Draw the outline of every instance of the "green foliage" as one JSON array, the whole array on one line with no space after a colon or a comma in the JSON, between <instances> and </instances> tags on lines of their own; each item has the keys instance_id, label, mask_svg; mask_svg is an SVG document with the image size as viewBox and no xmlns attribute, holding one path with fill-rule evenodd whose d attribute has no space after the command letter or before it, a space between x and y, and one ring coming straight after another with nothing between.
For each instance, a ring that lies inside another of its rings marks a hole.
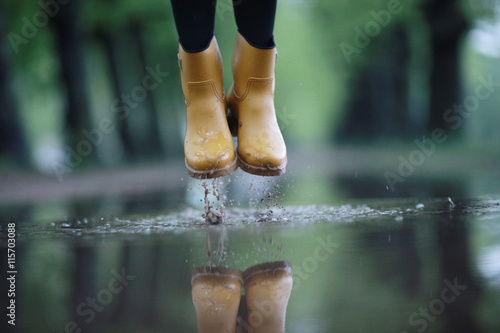
<instances>
[{"instance_id":1,"label":"green foliage","mask_svg":"<svg viewBox=\"0 0 500 333\"><path fill-rule=\"evenodd\" d=\"M462 4L464 8L466 13L471 20L495 20L497 14L496 13L500 7L500 0L462 0Z\"/></svg>"},{"instance_id":2,"label":"green foliage","mask_svg":"<svg viewBox=\"0 0 500 333\"><path fill-rule=\"evenodd\" d=\"M401 26L408 30L411 47L410 103L415 109L424 110L426 106L426 71L429 65L425 60L428 55L428 30L422 14L422 6L432 0L319 0L315 1L279 1L275 33L279 54L276 77L276 106L279 122L290 145L327 142L340 123L345 111L346 102L351 98L353 88L349 84L361 69L383 59L391 52L391 32ZM163 0L82 0L82 25L89 46L86 50L89 69L89 84L93 86L94 98L102 101L103 108L107 109L114 97L110 95L110 89L100 89L94 87L109 87L109 73L102 47L96 37L95 32L104 31L117 39L126 34L131 25L137 25L141 28L146 50L147 63L161 66L171 74L154 95L161 111L160 118L168 120L161 123L163 132L171 132L182 127L183 107L176 57L178 45L170 4ZM63 125L64 89L61 85L57 48L52 25L49 23L38 28L36 34L17 46L9 45L14 65L15 82L25 126L35 151L41 138L52 133L59 137ZM236 31L230 0L219 0L216 17L216 33L224 60L226 90L231 83L230 59ZM42 10L38 1L3 0L3 6L8 36L22 36L27 24ZM494 21L500 0L461 1L471 22ZM397 7L397 13L390 15L388 24L380 24L367 44L361 48L355 44L360 30L364 33L383 11L387 12ZM466 56L462 66L471 80L479 75L476 69L490 70L479 65L481 56ZM181 145L179 133L164 135L171 144L168 149ZM348 56L342 46L347 44L357 49ZM136 52L138 48L129 44L130 52ZM94 110L94 118L102 114L100 110ZM96 67L101 69L99 75L92 72ZM143 74L135 69L137 78ZM103 63L95 67L95 61ZM467 48L468 54L475 52Z\"/></svg>"},{"instance_id":3,"label":"green foliage","mask_svg":"<svg viewBox=\"0 0 500 333\"><path fill-rule=\"evenodd\" d=\"M326 32L328 36L327 38L335 68L348 74L353 74L361 65L368 64L373 60L373 54L377 53L379 45L384 43L377 43L377 40L382 39L399 24L406 24L410 27L416 19L417 21L419 16L418 7L424 1L392 0L356 0L354 1L342 0L332 2L328 0L319 0L315 10L315 16L319 18L316 23L322 31ZM397 13L389 15L387 24L379 24L381 30L370 38L369 44L356 53L351 56L352 63L348 61L341 47L341 43L346 43L352 46L356 46L355 40L359 30L366 33L366 29L370 29L370 23L377 22L376 18L382 11L387 12L392 8L397 8Z\"/></svg>"},{"instance_id":4,"label":"green foliage","mask_svg":"<svg viewBox=\"0 0 500 333\"><path fill-rule=\"evenodd\" d=\"M9 42L9 49L11 52L15 68L15 72L29 77L30 83L37 85L37 89L44 89L56 83L57 72L53 47L53 37L47 23L39 27L33 24L35 15L42 10L35 1L24 1L6 0L4 4L5 16L7 23L7 35ZM35 27L34 32L30 27L28 26ZM30 34L25 34L27 30Z\"/></svg>"},{"instance_id":5,"label":"green foliage","mask_svg":"<svg viewBox=\"0 0 500 333\"><path fill-rule=\"evenodd\" d=\"M164 20L171 12L169 3L161 0L145 0L141 1L125 0L92 0L90 1L85 1L85 5L84 9L86 21L89 28L94 28L98 27L113 30L125 27L131 22L137 22L146 23L151 21Z\"/></svg>"}]
</instances>

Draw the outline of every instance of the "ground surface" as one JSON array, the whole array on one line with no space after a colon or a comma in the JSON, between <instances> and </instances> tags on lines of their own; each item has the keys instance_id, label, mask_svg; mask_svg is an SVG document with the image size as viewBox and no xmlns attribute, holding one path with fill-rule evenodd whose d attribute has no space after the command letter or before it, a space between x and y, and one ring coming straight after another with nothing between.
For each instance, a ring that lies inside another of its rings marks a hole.
<instances>
[{"instance_id":1,"label":"ground surface","mask_svg":"<svg viewBox=\"0 0 500 333\"><path fill-rule=\"evenodd\" d=\"M209 184L225 193L226 225L206 226L203 217L203 187L185 175L182 162L170 164L82 173L60 182L53 178L17 172L0 176L1 247L2 265L7 263L8 223L14 223L16 230L16 327L19 332L62 332L68 327L78 327L84 332L196 332L196 318L191 299L191 274L196 267L211 265L230 267L241 270L263 262L285 260L292 264L294 285L288 305L286 324L289 332L498 332L500 281L500 188L496 158L472 155L465 160L459 152L435 152L392 190L384 175L387 171L398 173L399 155L407 158L412 151L351 150L303 151L290 153L290 167L285 177L274 179L247 176L239 171L223 181ZM108 287L118 275L126 277L120 290Z\"/></svg>"}]
</instances>

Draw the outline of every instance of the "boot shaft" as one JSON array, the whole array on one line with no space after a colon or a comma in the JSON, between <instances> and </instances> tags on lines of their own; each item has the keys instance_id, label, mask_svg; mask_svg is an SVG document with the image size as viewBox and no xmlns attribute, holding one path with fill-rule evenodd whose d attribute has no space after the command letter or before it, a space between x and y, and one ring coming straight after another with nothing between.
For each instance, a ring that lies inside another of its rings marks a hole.
<instances>
[{"instance_id":1,"label":"boot shaft","mask_svg":"<svg viewBox=\"0 0 500 333\"><path fill-rule=\"evenodd\" d=\"M274 73L277 56L277 52L276 48L268 49L258 49L248 43L241 34L238 33L237 36L232 59L232 67L234 83L234 88L236 95L240 96L244 95L247 88L248 81L253 78L262 79L272 79L272 91L274 91Z\"/></svg>"},{"instance_id":2,"label":"boot shaft","mask_svg":"<svg viewBox=\"0 0 500 333\"><path fill-rule=\"evenodd\" d=\"M242 275L240 271L234 269L218 267L203 267L195 270L192 279L192 298L196 313L197 319L198 333L234 333L236 329L236 319L241 297L242 279Z\"/></svg>"},{"instance_id":3,"label":"boot shaft","mask_svg":"<svg viewBox=\"0 0 500 333\"><path fill-rule=\"evenodd\" d=\"M265 263L253 267L244 272L243 276L246 295L245 295L248 314L246 323L248 327L247 330L253 333L285 333L285 327L286 311L293 283L292 274L292 269L290 263L285 260L280 262ZM241 328L240 332L245 332Z\"/></svg>"},{"instance_id":4,"label":"boot shaft","mask_svg":"<svg viewBox=\"0 0 500 333\"><path fill-rule=\"evenodd\" d=\"M214 37L208 48L204 51L193 53L185 52L181 45L179 45L178 61L181 74L181 78L182 88L186 102L188 105L193 97L190 87L206 83L213 83L216 95L222 100L224 99L223 78L223 64L216 38Z\"/></svg>"}]
</instances>

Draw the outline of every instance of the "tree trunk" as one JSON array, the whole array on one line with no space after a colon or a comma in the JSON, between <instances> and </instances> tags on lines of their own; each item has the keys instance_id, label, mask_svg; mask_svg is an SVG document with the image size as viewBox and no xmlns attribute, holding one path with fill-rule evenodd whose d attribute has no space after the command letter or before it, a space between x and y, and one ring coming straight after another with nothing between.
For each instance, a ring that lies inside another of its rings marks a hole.
<instances>
[{"instance_id":1,"label":"tree trunk","mask_svg":"<svg viewBox=\"0 0 500 333\"><path fill-rule=\"evenodd\" d=\"M460 63L460 45L465 32L468 28L468 23L458 0L434 0L427 3L423 10L430 29L431 64L429 80L430 98L430 105L428 121L428 131L440 128L445 130L450 129L450 124L446 122L444 116L446 111L451 108L456 104L461 104Z\"/></svg>"},{"instance_id":2,"label":"tree trunk","mask_svg":"<svg viewBox=\"0 0 500 333\"><path fill-rule=\"evenodd\" d=\"M148 127L149 127L147 140L148 144L148 149L150 150L150 154L158 156L163 156L163 151L159 132L158 119L158 114L156 104L153 97L153 91L149 91L146 97L145 102L147 106L146 108L149 112L146 116L148 120ZM141 69L144 70L149 65L147 59L146 47L143 34L142 25L138 22L133 22L130 27L131 36L138 51L139 59L141 65Z\"/></svg>"},{"instance_id":3,"label":"tree trunk","mask_svg":"<svg viewBox=\"0 0 500 333\"><path fill-rule=\"evenodd\" d=\"M409 83L410 77L409 73L411 52L410 47L408 27L404 24L399 24L394 31L392 35L392 44L398 52L392 52L391 60L393 63L392 78L394 93L394 97L392 111L392 116L394 120L395 127L394 130L397 136L401 138L407 137L413 134L410 126L409 105Z\"/></svg>"},{"instance_id":4,"label":"tree trunk","mask_svg":"<svg viewBox=\"0 0 500 333\"><path fill-rule=\"evenodd\" d=\"M89 297L95 297L97 291L98 291L96 282L97 276L97 249L91 246L79 245L75 243L71 248L71 252L73 260L72 265L72 275L71 279L72 283L71 290L71 308L72 320L80 327L84 327L90 324L92 325L92 332L96 332L97 326L95 320L93 320L88 323L84 320L90 319L87 315L83 317L75 311L83 304L87 304Z\"/></svg>"},{"instance_id":5,"label":"tree trunk","mask_svg":"<svg viewBox=\"0 0 500 333\"><path fill-rule=\"evenodd\" d=\"M351 84L352 93L343 127L336 138L341 142L350 141L364 142L368 140L379 139L390 137L400 138L409 135L408 83L409 59L410 54L409 49L408 34L405 25L398 25L385 36L380 36L372 41L371 48L363 51L373 53L371 62L360 69Z\"/></svg>"},{"instance_id":6,"label":"tree trunk","mask_svg":"<svg viewBox=\"0 0 500 333\"><path fill-rule=\"evenodd\" d=\"M79 142L82 138L82 130L91 130L90 111L87 90L87 80L85 66L85 42L84 33L80 21L80 16L82 12L80 0L73 0L60 7L59 13L53 17L53 22L55 29L60 60L62 80L66 90L66 104L65 118L67 141L75 150ZM95 159L97 154L90 154L88 159Z\"/></svg>"},{"instance_id":7,"label":"tree trunk","mask_svg":"<svg viewBox=\"0 0 500 333\"><path fill-rule=\"evenodd\" d=\"M104 47L110 70L112 83L115 96L115 98L121 102L117 106L121 108L121 111L116 113L120 139L127 159L136 156L137 150L134 144L135 141L127 118L130 112L121 100L121 97L124 90L120 74L121 70L118 61L118 57L120 53L119 46L114 37L109 35L108 31L101 30L96 33L97 38L101 41Z\"/></svg>"},{"instance_id":8,"label":"tree trunk","mask_svg":"<svg viewBox=\"0 0 500 333\"><path fill-rule=\"evenodd\" d=\"M11 155L22 164L27 163L27 152L25 140L19 119L19 111L13 88L12 64L10 56L9 44L6 37L7 32L3 16L4 11L0 3L0 99L1 103L0 110L0 156L4 153Z\"/></svg>"},{"instance_id":9,"label":"tree trunk","mask_svg":"<svg viewBox=\"0 0 500 333\"><path fill-rule=\"evenodd\" d=\"M454 212L450 212L449 218L438 221L437 226L437 256L440 260L441 278L443 281L447 280L452 283L456 283L467 288L456 300L446 305L446 309L443 313L444 325L442 332L446 333L469 332L483 333L483 330L477 321L479 317L474 314L484 293L481 283L474 272L473 265L471 261L471 231L473 229L469 221L464 220L463 216Z\"/></svg>"}]
</instances>

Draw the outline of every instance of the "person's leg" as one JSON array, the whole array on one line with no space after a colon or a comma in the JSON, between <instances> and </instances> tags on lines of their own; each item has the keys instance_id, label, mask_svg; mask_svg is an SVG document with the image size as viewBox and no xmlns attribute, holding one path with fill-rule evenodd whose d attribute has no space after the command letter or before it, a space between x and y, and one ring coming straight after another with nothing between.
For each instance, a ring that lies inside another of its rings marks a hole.
<instances>
[{"instance_id":1,"label":"person's leg","mask_svg":"<svg viewBox=\"0 0 500 333\"><path fill-rule=\"evenodd\" d=\"M179 41L185 51L193 53L202 51L208 48L213 37L214 31L216 0L171 0L175 23L179 37Z\"/></svg>"},{"instance_id":2,"label":"person's leg","mask_svg":"<svg viewBox=\"0 0 500 333\"><path fill-rule=\"evenodd\" d=\"M275 18L276 12L277 0L233 0L233 4L236 22L239 33L246 39L248 43L255 47L263 49L273 48L275 45L273 35Z\"/></svg>"}]
</instances>

